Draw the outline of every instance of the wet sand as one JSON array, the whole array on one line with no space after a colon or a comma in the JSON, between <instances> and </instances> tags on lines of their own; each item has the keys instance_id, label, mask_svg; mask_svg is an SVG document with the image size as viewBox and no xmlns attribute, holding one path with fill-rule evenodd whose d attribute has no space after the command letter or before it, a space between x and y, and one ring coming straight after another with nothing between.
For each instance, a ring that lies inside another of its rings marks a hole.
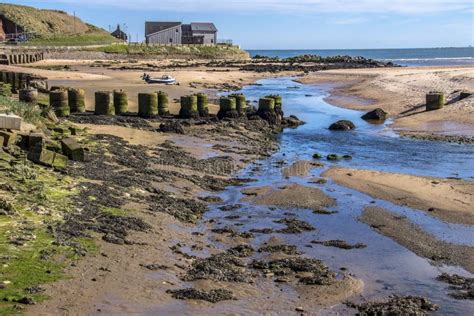
<instances>
[{"instance_id":1,"label":"wet sand","mask_svg":"<svg viewBox=\"0 0 474 316\"><path fill-rule=\"evenodd\" d=\"M261 205L270 205L282 207L296 208L309 209L317 211L324 207L330 206L335 204L335 200L327 196L320 190L316 188L308 187L296 184L290 185L278 188L270 187L262 187L247 189L243 191L244 195L248 195L243 200L243 201Z\"/></svg>"},{"instance_id":2,"label":"wet sand","mask_svg":"<svg viewBox=\"0 0 474 316\"><path fill-rule=\"evenodd\" d=\"M297 81L310 84L330 84L335 88L325 100L334 105L364 111L382 107L394 120L393 128L397 131L415 135L423 134L454 135L462 135L473 136L474 116L474 96L451 104L440 110L427 112L424 108L426 92L435 91L441 91L445 93L448 101L456 97L459 91L473 92L474 83L473 66L440 66L436 67L416 67L365 69L331 70L313 73Z\"/></svg>"},{"instance_id":3,"label":"wet sand","mask_svg":"<svg viewBox=\"0 0 474 316\"><path fill-rule=\"evenodd\" d=\"M474 225L474 182L470 181L416 176L403 174L391 173L367 170L361 170L342 168L331 168L322 175L330 178L337 183L367 194L375 198L386 200L398 205L407 206L425 212L446 222Z\"/></svg>"},{"instance_id":4,"label":"wet sand","mask_svg":"<svg viewBox=\"0 0 474 316\"><path fill-rule=\"evenodd\" d=\"M473 274L474 270L474 247L470 246L457 245L438 240L432 235L426 232L418 226L412 223L405 217L394 214L382 208L376 207L366 207L360 219L365 223L372 227L381 234L394 240L401 245L411 250L419 256L429 259L436 263L441 263L451 265L457 265L461 266Z\"/></svg>"}]
</instances>

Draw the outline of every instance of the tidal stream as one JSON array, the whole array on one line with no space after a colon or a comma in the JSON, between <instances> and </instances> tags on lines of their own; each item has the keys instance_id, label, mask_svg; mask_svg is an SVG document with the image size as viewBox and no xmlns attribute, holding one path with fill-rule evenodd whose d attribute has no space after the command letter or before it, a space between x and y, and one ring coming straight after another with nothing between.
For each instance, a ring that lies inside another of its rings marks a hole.
<instances>
[{"instance_id":1,"label":"tidal stream","mask_svg":"<svg viewBox=\"0 0 474 316\"><path fill-rule=\"evenodd\" d=\"M365 285L363 296L367 298L387 296L391 294L416 295L426 296L441 306L440 314L448 313L466 315L473 311L474 305L472 301L455 300L447 296L447 285L435 279L442 272L456 273L467 276L474 276L459 267L435 266L390 239L380 235L367 225L357 220L361 212L374 199L366 195L330 182L324 185L309 184L307 179L319 175L334 164L345 167L404 173L423 176L452 177L472 180L474 176L474 146L399 138L390 128L390 121L380 125L370 124L360 118L363 112L336 107L323 101L331 89L326 86L313 86L296 83L290 78L260 80L257 85L248 86L241 91L252 101L269 94L279 94L283 96L285 115L294 115L308 123L296 129L287 129L280 135L280 149L271 158L257 162L261 169L255 173L253 164L238 175L258 180L243 187L257 187L267 185L278 187L294 183L316 187L337 200L337 205L330 209L339 212L332 215L317 215L309 211L293 211L298 218L313 225L318 230L295 235L272 234L286 240L288 244L297 245L306 256L320 259L337 271L341 267L346 267L357 277L362 279ZM205 220L214 219L221 227L238 225L240 231L247 231L253 228L277 227L273 220L280 219L288 209L280 208L271 210L267 207L249 205L240 202L242 187L231 187L220 195L226 202L218 205L205 215ZM474 245L474 230L469 226L446 223L421 212L380 200L376 200L377 205L405 216L439 239L459 244ZM352 160L326 164L325 168L314 168L309 177L292 177L288 179L283 176L280 167L275 167L275 161L285 160L287 167L297 160L311 160L314 153L326 154L353 155ZM314 244L312 248L305 247L314 239L327 240L340 239L352 244L361 242L369 246L364 249L345 250ZM341 119L348 119L354 122L358 129L348 132L336 132L327 130L330 124ZM222 213L217 206L242 203L242 208L229 212ZM257 247L272 235L257 235L252 244ZM240 215L239 220L227 220L225 216Z\"/></svg>"}]
</instances>

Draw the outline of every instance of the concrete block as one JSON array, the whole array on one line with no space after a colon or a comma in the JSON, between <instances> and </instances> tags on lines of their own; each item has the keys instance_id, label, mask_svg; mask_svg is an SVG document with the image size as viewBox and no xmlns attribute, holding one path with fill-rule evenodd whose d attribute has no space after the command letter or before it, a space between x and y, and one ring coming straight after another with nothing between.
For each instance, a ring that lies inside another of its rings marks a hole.
<instances>
[{"instance_id":1,"label":"concrete block","mask_svg":"<svg viewBox=\"0 0 474 316\"><path fill-rule=\"evenodd\" d=\"M33 148L43 147L45 142L44 137L44 135L40 133L30 133L32 134L28 135L28 148L32 149Z\"/></svg>"},{"instance_id":2,"label":"concrete block","mask_svg":"<svg viewBox=\"0 0 474 316\"><path fill-rule=\"evenodd\" d=\"M4 131L0 130L0 137L4 138L3 139L3 143L1 144L5 147L8 147L12 145L16 142L17 138L17 134L16 132L12 132Z\"/></svg>"},{"instance_id":3,"label":"concrete block","mask_svg":"<svg viewBox=\"0 0 474 316\"><path fill-rule=\"evenodd\" d=\"M84 161L84 148L73 138L66 138L61 141L61 145L63 154L70 158L71 160L76 161Z\"/></svg>"},{"instance_id":4,"label":"concrete block","mask_svg":"<svg viewBox=\"0 0 474 316\"><path fill-rule=\"evenodd\" d=\"M68 157L65 156L58 153L55 153L54 157L53 166L53 167L60 168L66 168L68 160Z\"/></svg>"},{"instance_id":5,"label":"concrete block","mask_svg":"<svg viewBox=\"0 0 474 316\"><path fill-rule=\"evenodd\" d=\"M6 129L19 130L21 129L22 119L21 117L11 114L7 114L4 113L0 114L0 129Z\"/></svg>"},{"instance_id":6,"label":"concrete block","mask_svg":"<svg viewBox=\"0 0 474 316\"><path fill-rule=\"evenodd\" d=\"M43 148L37 152L29 152L27 158L31 161L35 163L50 167L52 167L54 162L55 153L46 149Z\"/></svg>"}]
</instances>

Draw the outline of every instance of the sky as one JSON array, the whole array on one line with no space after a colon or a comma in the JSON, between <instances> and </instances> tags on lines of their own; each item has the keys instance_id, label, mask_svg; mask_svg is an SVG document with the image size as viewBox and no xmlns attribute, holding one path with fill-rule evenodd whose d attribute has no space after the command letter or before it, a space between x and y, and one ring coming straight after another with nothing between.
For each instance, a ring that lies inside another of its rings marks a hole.
<instances>
[{"instance_id":1,"label":"sky","mask_svg":"<svg viewBox=\"0 0 474 316\"><path fill-rule=\"evenodd\" d=\"M39 1L27 0L12 0L2 2L26 5L42 8L63 10L71 14L75 13L83 20L106 29L115 29L119 22L132 37L133 41L142 41L144 36L144 21L214 22L219 31L218 39L230 39L245 49L356 49L381 48L457 47L474 46L474 0L198 0L43 0Z\"/></svg>"}]
</instances>

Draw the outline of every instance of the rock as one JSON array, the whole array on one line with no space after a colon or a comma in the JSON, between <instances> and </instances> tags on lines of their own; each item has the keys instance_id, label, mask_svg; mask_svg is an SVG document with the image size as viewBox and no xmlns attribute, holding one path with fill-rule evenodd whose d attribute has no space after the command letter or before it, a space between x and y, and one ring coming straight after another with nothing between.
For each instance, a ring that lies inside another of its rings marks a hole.
<instances>
[{"instance_id":1,"label":"rock","mask_svg":"<svg viewBox=\"0 0 474 316\"><path fill-rule=\"evenodd\" d=\"M17 134L16 132L12 132L4 131L0 130L0 137L4 138L3 139L3 147L9 147L15 143L17 139Z\"/></svg>"},{"instance_id":2,"label":"rock","mask_svg":"<svg viewBox=\"0 0 474 316\"><path fill-rule=\"evenodd\" d=\"M1 115L0 113L0 128L3 129L20 130L21 128L22 122L22 118L16 115L10 114L6 114L2 113Z\"/></svg>"},{"instance_id":3,"label":"rock","mask_svg":"<svg viewBox=\"0 0 474 316\"><path fill-rule=\"evenodd\" d=\"M67 167L68 157L60 154L56 152L54 156L53 167L62 169Z\"/></svg>"},{"instance_id":4,"label":"rock","mask_svg":"<svg viewBox=\"0 0 474 316\"><path fill-rule=\"evenodd\" d=\"M324 156L320 155L322 154L317 153L313 154L312 158L315 159L320 159Z\"/></svg>"},{"instance_id":5,"label":"rock","mask_svg":"<svg viewBox=\"0 0 474 316\"><path fill-rule=\"evenodd\" d=\"M347 160L352 160L352 156L350 155L344 155L343 154L342 159Z\"/></svg>"},{"instance_id":6,"label":"rock","mask_svg":"<svg viewBox=\"0 0 474 316\"><path fill-rule=\"evenodd\" d=\"M66 138L61 141L61 146L63 154L67 156L70 159L74 161L84 161L84 149L75 139L70 137L71 138Z\"/></svg>"},{"instance_id":7,"label":"rock","mask_svg":"<svg viewBox=\"0 0 474 316\"><path fill-rule=\"evenodd\" d=\"M342 158L335 154L329 154L326 158L328 159L326 160L332 161L336 161L341 159Z\"/></svg>"},{"instance_id":8,"label":"rock","mask_svg":"<svg viewBox=\"0 0 474 316\"><path fill-rule=\"evenodd\" d=\"M330 125L329 130L334 130L345 131L355 129L356 127L353 122L352 122L348 120L340 120Z\"/></svg>"},{"instance_id":9,"label":"rock","mask_svg":"<svg viewBox=\"0 0 474 316\"><path fill-rule=\"evenodd\" d=\"M293 128L304 124L306 123L302 121L295 116L294 115L290 115L292 116L284 118L282 120L282 125Z\"/></svg>"},{"instance_id":10,"label":"rock","mask_svg":"<svg viewBox=\"0 0 474 316\"><path fill-rule=\"evenodd\" d=\"M164 133L168 133L185 134L185 131L182 125L177 121L172 121L168 123L164 123L160 124L159 130Z\"/></svg>"},{"instance_id":11,"label":"rock","mask_svg":"<svg viewBox=\"0 0 474 316\"><path fill-rule=\"evenodd\" d=\"M67 164L67 157L44 148L37 148L33 151L29 152L27 157L29 161L49 167L65 168Z\"/></svg>"},{"instance_id":12,"label":"rock","mask_svg":"<svg viewBox=\"0 0 474 316\"><path fill-rule=\"evenodd\" d=\"M31 149L35 148L39 148L43 147L45 142L44 137L44 135L40 133L33 133L25 137L28 141L28 148Z\"/></svg>"},{"instance_id":13,"label":"rock","mask_svg":"<svg viewBox=\"0 0 474 316\"><path fill-rule=\"evenodd\" d=\"M377 108L363 115L361 118L365 120L372 121L385 121L388 113L384 111L384 110L380 108Z\"/></svg>"},{"instance_id":14,"label":"rock","mask_svg":"<svg viewBox=\"0 0 474 316\"><path fill-rule=\"evenodd\" d=\"M14 215L16 212L12 204L6 200L2 198L0 198L0 215Z\"/></svg>"},{"instance_id":15,"label":"rock","mask_svg":"<svg viewBox=\"0 0 474 316\"><path fill-rule=\"evenodd\" d=\"M22 298L14 300L16 302L21 304L30 305L35 305L36 303L34 299L30 297L22 297Z\"/></svg>"}]
</instances>

